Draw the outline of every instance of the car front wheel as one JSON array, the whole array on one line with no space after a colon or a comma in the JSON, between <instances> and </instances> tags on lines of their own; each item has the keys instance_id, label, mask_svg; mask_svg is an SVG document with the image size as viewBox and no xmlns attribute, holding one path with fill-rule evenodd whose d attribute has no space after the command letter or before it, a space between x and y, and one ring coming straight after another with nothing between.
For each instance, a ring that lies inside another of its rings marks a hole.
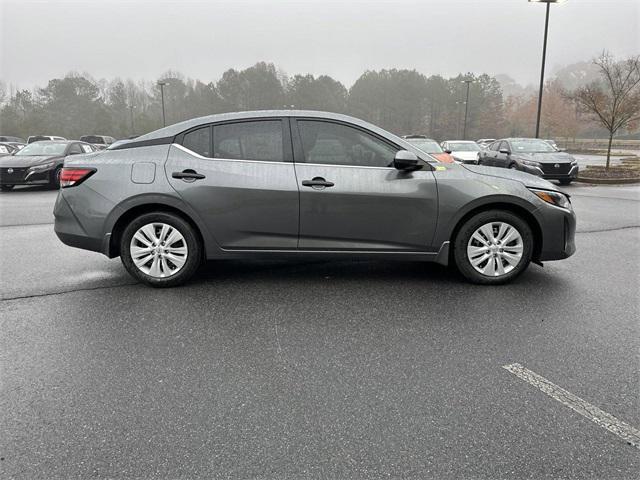
<instances>
[{"instance_id":1,"label":"car front wheel","mask_svg":"<svg viewBox=\"0 0 640 480\"><path fill-rule=\"evenodd\" d=\"M164 212L157 212L142 215L136 218L127 225L122 234L120 245L120 253L122 262L129 273L142 282L153 287L168 287L180 285L189 280L197 270L201 263L202 257L202 246L199 238L193 227L186 221L175 214Z\"/></svg>"},{"instance_id":2,"label":"car front wheel","mask_svg":"<svg viewBox=\"0 0 640 480\"><path fill-rule=\"evenodd\" d=\"M14 185L4 184L5 185L0 185L0 190L3 191L9 191L13 189L14 187Z\"/></svg>"},{"instance_id":3,"label":"car front wheel","mask_svg":"<svg viewBox=\"0 0 640 480\"><path fill-rule=\"evenodd\" d=\"M492 210L477 214L465 222L459 231L454 241L454 258L455 264L464 277L474 283L490 285L506 283L521 274L527 267L531 260L533 249L533 235L530 227L522 218L508 211Z\"/></svg>"}]
</instances>

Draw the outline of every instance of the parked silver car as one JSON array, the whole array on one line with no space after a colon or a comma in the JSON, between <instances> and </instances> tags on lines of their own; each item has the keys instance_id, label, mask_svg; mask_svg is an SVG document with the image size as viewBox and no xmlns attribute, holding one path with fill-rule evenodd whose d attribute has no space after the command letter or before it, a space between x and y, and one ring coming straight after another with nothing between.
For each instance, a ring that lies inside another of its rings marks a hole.
<instances>
[{"instance_id":1,"label":"parked silver car","mask_svg":"<svg viewBox=\"0 0 640 480\"><path fill-rule=\"evenodd\" d=\"M359 119L331 113L287 110L221 114L194 119L160 129L107 150L68 158L61 175L61 189L54 208L56 234L68 245L104 253L110 257L120 256L126 269L138 280L153 286L173 286L189 280L204 259L307 256L324 259L354 257L401 259L453 263L468 280L484 284L504 283L522 273L530 263L566 258L574 253L575 216L568 196L546 181L518 171L453 164L444 165L397 136Z\"/></svg>"}]
</instances>

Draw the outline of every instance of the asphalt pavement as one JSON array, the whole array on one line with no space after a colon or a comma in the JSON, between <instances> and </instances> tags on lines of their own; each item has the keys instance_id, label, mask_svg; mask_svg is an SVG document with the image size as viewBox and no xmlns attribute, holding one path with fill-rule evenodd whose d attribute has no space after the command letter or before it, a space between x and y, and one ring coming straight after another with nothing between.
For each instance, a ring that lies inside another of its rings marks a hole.
<instances>
[{"instance_id":1,"label":"asphalt pavement","mask_svg":"<svg viewBox=\"0 0 640 480\"><path fill-rule=\"evenodd\" d=\"M571 185L567 188L578 216L577 253L568 260L532 267L514 283L500 287L471 286L442 266L401 262L211 262L185 287L159 291L134 283L117 260L64 246L54 236L51 211L56 192L26 188L0 194L0 478L291 478L534 478L638 479L640 450L503 368L516 362L632 427L640 428L639 340L640 296L640 187Z\"/></svg>"}]
</instances>

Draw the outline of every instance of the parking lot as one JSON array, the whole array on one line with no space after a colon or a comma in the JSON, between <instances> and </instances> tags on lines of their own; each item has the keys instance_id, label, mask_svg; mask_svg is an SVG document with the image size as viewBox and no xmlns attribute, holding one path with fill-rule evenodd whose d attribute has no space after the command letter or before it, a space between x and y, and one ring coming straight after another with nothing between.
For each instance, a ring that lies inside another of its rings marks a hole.
<instances>
[{"instance_id":1,"label":"parking lot","mask_svg":"<svg viewBox=\"0 0 640 480\"><path fill-rule=\"evenodd\" d=\"M577 254L565 261L532 267L514 283L499 288L470 285L442 266L415 263L346 261L302 263L230 261L211 263L186 287L158 291L135 283L118 260L64 246L54 235L52 210L56 191L24 187L0 194L0 286L0 348L2 384L0 395L0 478L78 478L101 477L188 478L196 476L215 478L638 478L640 450L502 367L517 363L633 427L640 428L639 363L640 187L572 185L568 187L578 217Z\"/></svg>"}]
</instances>

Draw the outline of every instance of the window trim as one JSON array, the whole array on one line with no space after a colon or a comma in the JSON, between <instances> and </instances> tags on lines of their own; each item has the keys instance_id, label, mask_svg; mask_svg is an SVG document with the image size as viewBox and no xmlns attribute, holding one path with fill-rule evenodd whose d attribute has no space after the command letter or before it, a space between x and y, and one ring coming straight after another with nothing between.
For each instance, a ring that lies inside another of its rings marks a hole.
<instances>
[{"instance_id":1,"label":"window trim","mask_svg":"<svg viewBox=\"0 0 640 480\"><path fill-rule=\"evenodd\" d=\"M272 163L280 164L293 162L293 155L291 143L291 133L287 117L273 116L275 117L254 117L208 123L197 125L176 135L172 143L179 145L184 149L196 155L200 158L208 160L240 161L247 162ZM242 123L256 123L254 122L267 121L272 122L279 121L281 126L282 134L283 160L271 160L239 159L206 157L192 151L183 145L185 135L201 128L208 127L210 131L210 148L212 153L215 152L214 147L214 127Z\"/></svg>"},{"instance_id":2,"label":"window trim","mask_svg":"<svg viewBox=\"0 0 640 480\"><path fill-rule=\"evenodd\" d=\"M405 148L374 132L358 125L344 121L326 118L316 117L290 117L291 127L296 133L292 135L294 155L294 162L306 165L341 167L395 170L395 167L371 166L348 165L340 164L324 163L320 164L307 162L302 144L300 129L298 125L298 121L312 121L336 124L348 127L353 128L371 136L390 146L398 151L405 150ZM429 164L421 159L425 165Z\"/></svg>"}]
</instances>

